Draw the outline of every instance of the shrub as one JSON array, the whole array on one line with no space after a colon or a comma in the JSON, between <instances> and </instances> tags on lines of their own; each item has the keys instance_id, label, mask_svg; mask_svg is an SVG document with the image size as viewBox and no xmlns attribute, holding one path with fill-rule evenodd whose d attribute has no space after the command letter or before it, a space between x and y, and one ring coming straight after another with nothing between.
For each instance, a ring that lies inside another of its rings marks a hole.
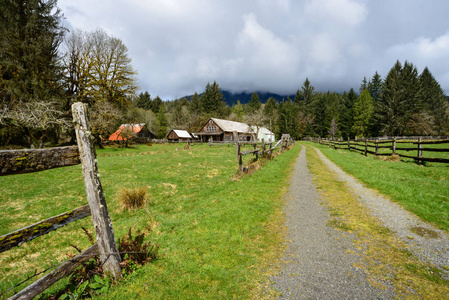
<instances>
[{"instance_id":1,"label":"shrub","mask_svg":"<svg viewBox=\"0 0 449 300\"><path fill-rule=\"evenodd\" d=\"M134 237L132 235L132 231L135 226L130 228L127 234L123 238L118 240L118 249L121 254L122 262L120 264L125 274L128 274L134 270L138 265L142 266L147 263L157 259L158 255L159 245L155 245L148 242L144 243L146 232L141 232L139 229ZM147 233L149 233L151 229L147 227Z\"/></svg>"},{"instance_id":2,"label":"shrub","mask_svg":"<svg viewBox=\"0 0 449 300\"><path fill-rule=\"evenodd\" d=\"M126 209L130 210L134 208L144 207L142 206L145 204L146 196L147 191L146 188L141 187L139 188L134 188L130 189L122 188L119 192L119 198L122 203L122 206Z\"/></svg>"}]
</instances>

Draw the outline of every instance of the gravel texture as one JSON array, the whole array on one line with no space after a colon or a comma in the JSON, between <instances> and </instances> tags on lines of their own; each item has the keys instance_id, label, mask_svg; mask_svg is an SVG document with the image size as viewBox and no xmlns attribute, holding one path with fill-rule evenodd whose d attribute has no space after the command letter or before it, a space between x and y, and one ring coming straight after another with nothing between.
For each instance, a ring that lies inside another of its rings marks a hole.
<instances>
[{"instance_id":1,"label":"gravel texture","mask_svg":"<svg viewBox=\"0 0 449 300\"><path fill-rule=\"evenodd\" d=\"M387 228L396 233L399 238L409 245L411 251L421 259L426 262L432 263L444 272L449 276L449 271L445 268L449 267L449 237L447 233L423 221L397 203L393 202L375 190L369 189L363 185L356 179L343 171L326 157L319 150L315 148L320 158L337 176L338 180L345 182L348 187L353 190L358 199L362 203L369 209L373 216L377 217L383 224Z\"/></svg>"},{"instance_id":2,"label":"gravel texture","mask_svg":"<svg viewBox=\"0 0 449 300\"><path fill-rule=\"evenodd\" d=\"M393 298L391 291L379 290L369 285L364 271L353 266L361 258L352 253L356 252L352 241L355 236L327 226L326 225L331 217L326 207L320 204L320 198L313 183L307 167L306 156L306 147L303 147L296 162L291 179L289 190L286 196L286 203L285 207L287 232L286 250L280 272L275 276L271 278L274 283L274 288L281 293L280 299L389 299Z\"/></svg>"}]
</instances>

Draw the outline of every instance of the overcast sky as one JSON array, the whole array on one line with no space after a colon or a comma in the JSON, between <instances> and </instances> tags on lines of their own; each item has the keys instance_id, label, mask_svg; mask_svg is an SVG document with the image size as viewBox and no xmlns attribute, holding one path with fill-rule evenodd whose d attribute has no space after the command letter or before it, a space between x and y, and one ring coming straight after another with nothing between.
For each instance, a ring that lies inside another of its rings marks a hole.
<instances>
[{"instance_id":1,"label":"overcast sky","mask_svg":"<svg viewBox=\"0 0 449 300\"><path fill-rule=\"evenodd\" d=\"M138 80L142 91L148 91L153 98L158 95L165 100L203 92L207 83L216 81L222 89L238 92L267 91L283 94L294 94L308 77L317 90L341 92L353 88L357 91L364 77L371 78L376 71L384 78L397 60L412 62L420 73L426 65L448 95L449 89L449 1L443 0L224 0L59 0L58 4L65 16L67 27L91 31L100 28L123 41L128 48L134 69L138 72Z\"/></svg>"}]
</instances>

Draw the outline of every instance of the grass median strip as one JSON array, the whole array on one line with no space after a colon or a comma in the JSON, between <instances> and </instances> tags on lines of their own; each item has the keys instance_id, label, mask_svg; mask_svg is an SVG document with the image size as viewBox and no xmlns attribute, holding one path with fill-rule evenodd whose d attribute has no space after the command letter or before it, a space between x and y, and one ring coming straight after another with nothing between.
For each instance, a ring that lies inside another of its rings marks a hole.
<instances>
[{"instance_id":1,"label":"grass median strip","mask_svg":"<svg viewBox=\"0 0 449 300\"><path fill-rule=\"evenodd\" d=\"M336 180L335 176L321 161L314 150L308 147L307 155L308 165L314 176L314 181L318 188L324 204L328 207L331 214L331 219L328 225L344 231L355 233L357 237L354 242L358 250L356 254L361 256L361 263L357 266L367 271L367 279L374 286L381 288L393 287L399 297L433 299L445 299L449 293L448 283L443 277L439 270L430 265L423 263L408 250L406 245L397 238L373 217L368 212L360 203L343 182Z\"/></svg>"},{"instance_id":2,"label":"grass median strip","mask_svg":"<svg viewBox=\"0 0 449 300\"><path fill-rule=\"evenodd\" d=\"M393 161L385 161L373 156L366 157L352 151L344 150L336 150L318 144L306 143L318 148L332 161L339 166L346 172L357 178L369 187L375 189L388 196L425 221L432 223L443 230L449 231L449 164L434 163L430 163L425 166L416 164L413 160Z\"/></svg>"}]
</instances>

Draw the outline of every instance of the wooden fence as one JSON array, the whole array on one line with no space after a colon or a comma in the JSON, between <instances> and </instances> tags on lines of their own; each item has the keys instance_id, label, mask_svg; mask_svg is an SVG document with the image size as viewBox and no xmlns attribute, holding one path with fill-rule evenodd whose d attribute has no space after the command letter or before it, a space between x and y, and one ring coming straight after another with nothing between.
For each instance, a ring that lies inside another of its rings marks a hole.
<instances>
[{"instance_id":1,"label":"wooden fence","mask_svg":"<svg viewBox=\"0 0 449 300\"><path fill-rule=\"evenodd\" d=\"M79 154L82 167L87 197L89 204L84 206L48 219L0 237L0 252L6 251L21 244L48 233L70 223L92 215L97 238L97 243L81 253L67 261L23 290L14 295L9 299L32 299L62 278L70 274L80 265L92 257L99 254L103 269L117 279L121 278L120 256L117 249L112 226L98 173L95 150L87 115L87 108L85 104L76 103L71 106L74 119ZM34 168L27 166L27 172L38 171L43 169L36 163ZM50 149L46 155L51 157L51 153L60 153ZM58 160L59 156L54 156L54 160ZM72 159L67 165L73 165ZM57 166L62 167L63 163Z\"/></svg>"},{"instance_id":2,"label":"wooden fence","mask_svg":"<svg viewBox=\"0 0 449 300\"><path fill-rule=\"evenodd\" d=\"M280 140L272 147L273 142L265 143L264 139L262 139L261 148L258 148L259 142L242 141L238 141L238 137L237 132L234 132L234 136L236 152L237 157L239 166L239 171L241 175L243 172L243 156L248 154L252 154L256 156L256 162L259 158L259 155L264 155L265 153L270 154L278 147L280 152L284 149L288 148L294 142L288 134L284 134ZM255 148L245 151L241 151L241 147L245 145L251 145Z\"/></svg>"},{"instance_id":3,"label":"wooden fence","mask_svg":"<svg viewBox=\"0 0 449 300\"><path fill-rule=\"evenodd\" d=\"M424 156L424 153L428 154L439 153L449 153L449 147L441 148L432 147L432 145L442 145L449 144L449 139L438 139L426 137L402 137L387 139L383 138L369 139L359 139L343 141L338 141L326 139L313 139L312 141L332 147L336 149L347 149L359 152L366 156L370 154L378 156L386 156L397 155L401 157L410 158L420 162L428 162L449 163L449 155L446 157L434 157ZM417 155L407 154L410 152L415 152Z\"/></svg>"}]
</instances>

